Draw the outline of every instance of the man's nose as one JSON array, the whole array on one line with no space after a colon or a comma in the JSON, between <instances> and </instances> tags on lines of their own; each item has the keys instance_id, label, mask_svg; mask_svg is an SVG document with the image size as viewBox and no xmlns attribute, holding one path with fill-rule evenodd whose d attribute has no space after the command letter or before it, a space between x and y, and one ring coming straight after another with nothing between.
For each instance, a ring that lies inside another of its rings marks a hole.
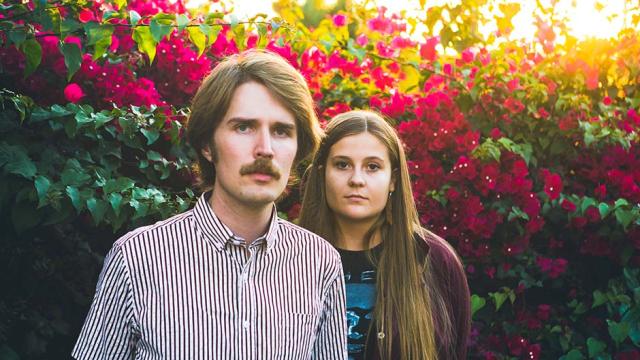
<instances>
[{"instance_id":1,"label":"man's nose","mask_svg":"<svg viewBox=\"0 0 640 360\"><path fill-rule=\"evenodd\" d=\"M273 158L274 154L272 144L272 139L271 132L267 129L263 129L258 132L257 138L257 142L255 148L255 154L256 158L260 157L269 158Z\"/></svg>"}]
</instances>

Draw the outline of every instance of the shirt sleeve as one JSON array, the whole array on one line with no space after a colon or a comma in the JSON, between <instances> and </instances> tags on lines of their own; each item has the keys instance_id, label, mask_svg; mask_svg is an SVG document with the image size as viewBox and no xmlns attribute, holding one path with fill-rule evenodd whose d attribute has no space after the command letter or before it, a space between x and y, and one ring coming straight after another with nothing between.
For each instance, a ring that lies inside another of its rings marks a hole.
<instances>
[{"instance_id":1,"label":"shirt sleeve","mask_svg":"<svg viewBox=\"0 0 640 360\"><path fill-rule=\"evenodd\" d=\"M72 357L79 360L90 359L132 359L135 353L134 311L131 281L121 249L115 247L107 254L103 268L99 277L93 302L72 353Z\"/></svg>"},{"instance_id":2,"label":"shirt sleeve","mask_svg":"<svg viewBox=\"0 0 640 360\"><path fill-rule=\"evenodd\" d=\"M345 297L345 289L343 272L340 260L336 258L331 272L333 276L325 293L322 313L317 332L317 336L314 345L312 355L312 359L338 359L343 360L347 358L346 337L347 331L346 320Z\"/></svg>"}]
</instances>

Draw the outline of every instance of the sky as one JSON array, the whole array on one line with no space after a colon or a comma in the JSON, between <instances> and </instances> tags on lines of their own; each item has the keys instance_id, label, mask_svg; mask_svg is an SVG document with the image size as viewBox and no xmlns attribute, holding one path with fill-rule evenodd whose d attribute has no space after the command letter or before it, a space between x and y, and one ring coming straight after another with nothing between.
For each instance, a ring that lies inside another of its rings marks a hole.
<instances>
[{"instance_id":1,"label":"sky","mask_svg":"<svg viewBox=\"0 0 640 360\"><path fill-rule=\"evenodd\" d=\"M568 24L571 34L576 37L582 39L590 37L606 38L615 37L624 24L621 16L625 7L625 0L556 0L556 10L562 14L566 14L569 20ZM495 3L504 2L519 3L522 10L513 18L514 30L511 36L514 39L521 39L530 40L534 38L536 29L534 25L534 18L533 14L536 4L536 0L516 0L506 1L496 0ZM264 13L271 17L276 15L272 8L272 1L266 0L227 0L227 4L233 4L234 13L239 19L248 18L259 13ZM389 11L398 13L403 10L407 11L405 15L421 18L426 13L420 9L419 0L371 0L368 2L381 6L387 7ZM448 0L427 0L425 7L442 4L446 2L455 3L460 1ZM207 0L187 0L189 5L194 7L207 2ZM480 31L490 33L494 28L489 27ZM539 0L546 5L554 0ZM351 0L355 2L362 2L362 0ZM420 28L415 32L420 34ZM326 0L330 2L336 0Z\"/></svg>"}]
</instances>

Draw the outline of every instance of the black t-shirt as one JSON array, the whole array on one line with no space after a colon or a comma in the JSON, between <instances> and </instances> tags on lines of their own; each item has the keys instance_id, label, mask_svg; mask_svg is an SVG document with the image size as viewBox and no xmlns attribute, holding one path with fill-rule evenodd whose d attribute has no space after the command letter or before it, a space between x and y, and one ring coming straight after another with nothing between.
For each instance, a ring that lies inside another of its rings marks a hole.
<instances>
[{"instance_id":1,"label":"black t-shirt","mask_svg":"<svg viewBox=\"0 0 640 360\"><path fill-rule=\"evenodd\" d=\"M365 351L369 329L373 319L373 314L376 297L376 268L370 261L366 250L360 251L354 251L338 249L341 257L345 279L346 295L348 356L348 360L360 360L365 359ZM382 244L375 247L371 250L373 257L378 258L382 249Z\"/></svg>"}]
</instances>

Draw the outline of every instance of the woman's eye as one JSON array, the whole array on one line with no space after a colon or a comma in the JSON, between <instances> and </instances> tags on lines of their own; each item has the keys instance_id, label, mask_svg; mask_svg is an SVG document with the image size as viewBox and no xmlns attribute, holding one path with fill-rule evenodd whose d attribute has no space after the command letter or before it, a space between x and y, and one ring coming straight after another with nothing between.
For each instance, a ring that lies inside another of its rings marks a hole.
<instances>
[{"instance_id":1,"label":"woman's eye","mask_svg":"<svg viewBox=\"0 0 640 360\"><path fill-rule=\"evenodd\" d=\"M344 161L339 161L335 163L335 167L339 169L344 169L348 168L348 163Z\"/></svg>"},{"instance_id":2,"label":"woman's eye","mask_svg":"<svg viewBox=\"0 0 640 360\"><path fill-rule=\"evenodd\" d=\"M376 171L380 169L381 168L378 164L372 163L370 164L368 164L367 167L369 171Z\"/></svg>"}]
</instances>

